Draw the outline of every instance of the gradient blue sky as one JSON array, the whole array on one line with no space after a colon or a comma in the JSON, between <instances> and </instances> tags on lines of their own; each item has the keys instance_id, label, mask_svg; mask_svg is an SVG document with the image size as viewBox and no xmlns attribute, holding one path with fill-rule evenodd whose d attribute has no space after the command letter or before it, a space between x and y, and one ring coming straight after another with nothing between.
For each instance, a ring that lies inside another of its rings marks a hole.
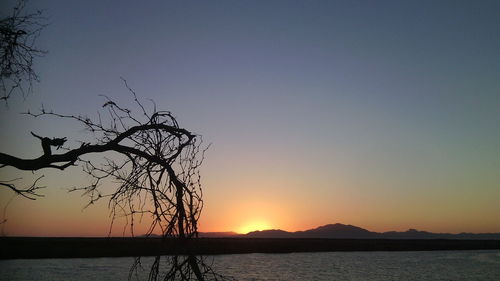
<instances>
[{"instance_id":1,"label":"gradient blue sky","mask_svg":"<svg viewBox=\"0 0 500 281\"><path fill-rule=\"evenodd\" d=\"M40 146L29 134L30 130L55 136L83 134L68 123L22 117L13 113L42 105L64 112L94 115L104 101L98 94L105 94L128 103L130 96L119 79L123 76L141 97L155 100L158 107L172 111L184 127L203 135L206 143L212 143L203 169L205 208L201 221L201 231L239 230L266 227L298 230L334 222L349 223L377 231L404 230L410 227L434 231L500 232L500 112L500 1L491 1L31 1L27 7L44 9L51 22L40 37L39 46L50 53L35 62L41 81L25 102L15 101L0 113L4 133L0 138L1 150L28 157L40 155ZM16 199L9 208L11 233L27 233L32 225L42 234L51 235L47 225L61 213L72 214L72 220L84 222L94 210L79 211L85 200L65 193L62 189L85 178L76 174L71 178L49 171L47 196L35 203ZM35 221L28 219L27 203L31 213L44 213L50 206L55 209ZM56 208L51 198L63 198L69 202ZM10 197L5 191L0 191L2 204Z\"/></svg>"}]
</instances>

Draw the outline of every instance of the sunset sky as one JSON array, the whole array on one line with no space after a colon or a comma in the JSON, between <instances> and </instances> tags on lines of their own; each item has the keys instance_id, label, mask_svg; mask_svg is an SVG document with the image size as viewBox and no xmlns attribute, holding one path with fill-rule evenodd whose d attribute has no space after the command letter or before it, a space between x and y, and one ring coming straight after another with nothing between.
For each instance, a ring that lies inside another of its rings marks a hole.
<instances>
[{"instance_id":1,"label":"sunset sky","mask_svg":"<svg viewBox=\"0 0 500 281\"><path fill-rule=\"evenodd\" d=\"M205 205L200 222L200 231L247 231L272 228L297 231L337 222L359 226L374 231L405 230L413 228L435 232L500 232L500 1L108 1L58 1L38 0L28 2L28 10L42 9L50 21L37 42L48 54L34 63L41 80L25 101L18 97L0 109L0 151L28 158L41 156L42 151L39 143L29 132L55 137L68 136L72 147L85 132L73 123L54 119L33 119L17 113L43 107L65 113L95 115L104 102L102 93L128 105L132 100L119 77L124 77L143 100L153 99L159 109L172 111L182 127L202 135L206 144L211 144L201 171ZM3 212L13 193L0 188L0 221L4 214L8 221L3 227L3 234L35 236L106 236L110 222L106 202L82 210L87 200L76 193L67 193L66 189L87 183L88 179L76 167L66 171L41 171L34 174L0 168L1 179L23 177L27 182L44 173L45 197L34 201L15 197ZM10 9L13 1L2 1L0 12L3 18ZM122 235L117 226L112 235Z\"/></svg>"}]
</instances>

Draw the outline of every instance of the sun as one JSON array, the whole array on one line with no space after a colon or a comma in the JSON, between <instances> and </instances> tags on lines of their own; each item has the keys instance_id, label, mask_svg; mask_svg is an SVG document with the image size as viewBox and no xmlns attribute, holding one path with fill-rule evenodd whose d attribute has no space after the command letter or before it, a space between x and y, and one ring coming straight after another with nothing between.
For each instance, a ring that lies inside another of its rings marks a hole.
<instances>
[{"instance_id":1,"label":"sun","mask_svg":"<svg viewBox=\"0 0 500 281\"><path fill-rule=\"evenodd\" d=\"M258 221L252 221L248 222L240 227L238 230L238 233L245 234L254 231L271 229L272 228L270 224L268 222L260 220L256 220Z\"/></svg>"}]
</instances>

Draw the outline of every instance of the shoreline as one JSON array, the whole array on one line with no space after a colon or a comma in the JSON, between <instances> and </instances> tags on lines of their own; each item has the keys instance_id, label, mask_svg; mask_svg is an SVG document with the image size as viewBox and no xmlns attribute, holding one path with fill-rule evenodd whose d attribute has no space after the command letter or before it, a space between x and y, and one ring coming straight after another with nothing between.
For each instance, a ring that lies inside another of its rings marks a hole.
<instances>
[{"instance_id":1,"label":"shoreline","mask_svg":"<svg viewBox=\"0 0 500 281\"><path fill-rule=\"evenodd\" d=\"M330 239L308 238L199 238L182 241L176 239L146 238L75 238L71 237L65 238L41 237L0 237L0 259L27 259L50 258L82 258L115 257L151 256L164 255L209 255L259 253L325 252L338 251L426 251L449 250L500 250L500 240L469 240L447 239Z\"/></svg>"}]
</instances>

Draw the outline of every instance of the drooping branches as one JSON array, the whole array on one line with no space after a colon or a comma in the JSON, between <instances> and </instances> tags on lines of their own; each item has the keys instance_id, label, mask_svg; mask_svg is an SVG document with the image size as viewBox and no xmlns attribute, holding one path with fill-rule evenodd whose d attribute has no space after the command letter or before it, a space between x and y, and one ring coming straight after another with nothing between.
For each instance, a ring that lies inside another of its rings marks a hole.
<instances>
[{"instance_id":1,"label":"drooping branches","mask_svg":"<svg viewBox=\"0 0 500 281\"><path fill-rule=\"evenodd\" d=\"M91 185L74 188L88 195L91 203L105 197L109 199L109 203L113 214L119 213L133 219L135 215L151 215L152 222L147 233L160 232L165 237L192 237L197 235L197 221L202 207L201 190L198 169L203 159L203 152L200 148L201 137L181 128L170 112L162 111L147 111L134 95L134 100L141 112L136 117L131 110L122 107L108 98L103 106L107 112L108 117L105 124L100 115L97 121L84 116L66 115L44 111L36 114L27 113L35 117L50 116L75 120L95 135L95 141L91 143L83 143L78 147L70 149L62 153L56 153L51 147L60 147L66 142L66 138L56 138L42 137L35 133L31 134L40 140L44 153L37 158L24 159L0 152L0 165L13 167L22 170L34 171L49 168L64 170L69 166L82 164L85 172L93 177ZM87 154L111 152L116 155L98 163L84 159ZM119 182L119 186L112 193L104 193L100 184L107 179ZM11 184L7 187L21 194L25 192Z\"/></svg>"},{"instance_id":2,"label":"drooping branches","mask_svg":"<svg viewBox=\"0 0 500 281\"><path fill-rule=\"evenodd\" d=\"M170 280L174 281L181 280L214 280L225 281L234 280L233 278L221 275L214 271L207 261L202 257L190 255L184 256L173 256L160 257L160 256L155 257L149 271L148 280ZM142 265L140 258L136 260L129 273L129 280L138 279L137 273L141 271Z\"/></svg>"},{"instance_id":3,"label":"drooping branches","mask_svg":"<svg viewBox=\"0 0 500 281\"><path fill-rule=\"evenodd\" d=\"M42 109L39 113L25 113L35 118L49 117L72 120L83 126L93 137L92 141L81 142L77 147L63 147L68 141L67 137L46 137L40 132L31 132L32 136L40 142L43 152L39 157L25 159L0 152L0 168L9 167L27 171L50 169L64 170L71 166L79 165L91 178L90 184L73 188L72 191L81 191L89 198L88 205L107 198L112 219L126 217L132 236L135 236L134 230L135 222L147 216L149 224L146 235L161 233L163 239L176 238L180 241L198 236L198 221L203 205L201 183L199 169L204 159L204 150L200 136L180 127L175 117L169 111L157 111L155 104L150 111L138 100L136 95L124 81L127 88L133 96L136 111L123 107L107 97L102 107L105 114L99 113L95 119L79 115L66 115ZM218 275L199 257L192 256L163 258L171 266L166 271L158 267L163 257L157 256L149 276L149 280L228 280ZM7 187L15 192L31 199L35 199L38 190L37 181L29 188L21 189L11 181L0 182L0 187ZM136 265L140 265L141 259L137 258ZM111 191L108 184L115 183Z\"/></svg>"},{"instance_id":4,"label":"drooping branches","mask_svg":"<svg viewBox=\"0 0 500 281\"><path fill-rule=\"evenodd\" d=\"M44 186L39 186L38 183L41 178L43 178L43 175L35 179L33 183L29 186L28 187L23 189L16 186L15 182L21 180L21 178L16 178L9 180L1 180L0 183L0 187L5 187L10 189L16 193L16 194L24 197L31 200L34 200L39 197L43 197L44 196L36 192L40 191L38 190L45 188Z\"/></svg>"},{"instance_id":5,"label":"drooping branches","mask_svg":"<svg viewBox=\"0 0 500 281\"><path fill-rule=\"evenodd\" d=\"M41 31L46 25L47 20L43 15L42 11L38 11L31 13L24 13L26 0L19 0L17 4L14 8L11 15L0 20L0 101L6 102L15 91L20 92L23 96L31 91L33 82L40 80L33 68L34 59L45 55L46 51L39 49L36 45L36 41Z\"/></svg>"}]
</instances>

